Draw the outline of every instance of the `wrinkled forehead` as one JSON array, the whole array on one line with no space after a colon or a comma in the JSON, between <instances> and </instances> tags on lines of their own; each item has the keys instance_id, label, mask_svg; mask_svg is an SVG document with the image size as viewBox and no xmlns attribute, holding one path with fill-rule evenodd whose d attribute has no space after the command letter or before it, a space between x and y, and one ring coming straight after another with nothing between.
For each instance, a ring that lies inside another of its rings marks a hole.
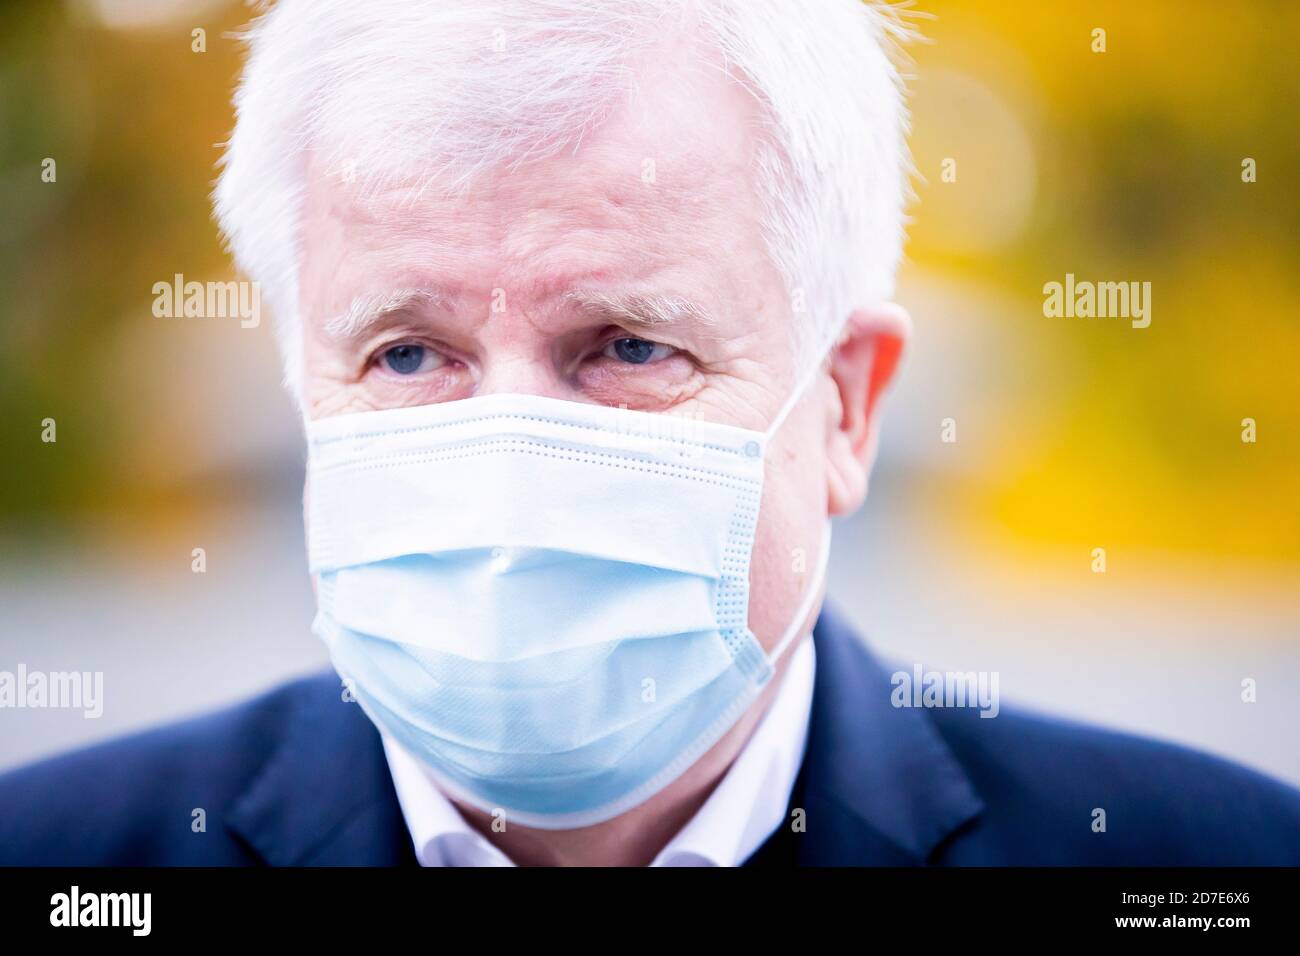
<instances>
[{"instance_id":1,"label":"wrinkled forehead","mask_svg":"<svg viewBox=\"0 0 1300 956\"><path fill-rule=\"evenodd\" d=\"M564 30L533 41L542 46L520 50L512 47L485 58L459 51L421 69L430 52L418 47L396 57L388 70L358 73L354 65L338 64L339 80L319 86L305 115L304 134L316 169L362 183L410 181L451 190L468 187L472 181L560 154L578 159L594 145L618 145L632 153L617 160L637 163L629 172L643 179L654 174L643 166L670 166L675 159L683 160L678 179L698 164L748 165L750 138L763 119L745 78L690 17L618 43L600 43L590 50ZM403 65L411 75L392 73Z\"/></svg>"},{"instance_id":2,"label":"wrinkled forehead","mask_svg":"<svg viewBox=\"0 0 1300 956\"><path fill-rule=\"evenodd\" d=\"M717 55L701 45L678 40L637 64L630 90L591 91L597 101L589 112L568 117L575 127L538 132L532 137L514 128L506 135L488 120L464 129L442 129L437 116L429 117L429 132L414 144L394 130L389 151L375 149L384 137L361 128L366 142L358 142L345 129L321 136L308 150L307 187L309 198L328 192L327 202L346 205L355 218L389 218L422 210L546 206L562 213L599 204L668 219L677 211L690 218L713 209L750 207L758 203L756 168L765 160L764 116L742 82L728 72Z\"/></svg>"},{"instance_id":3,"label":"wrinkled forehead","mask_svg":"<svg viewBox=\"0 0 1300 956\"><path fill-rule=\"evenodd\" d=\"M303 219L305 240L304 287L318 284L329 290L324 311L343 309L374 274L381 259L388 282L423 288L432 279L493 287L507 274L535 286L580 273L630 281L666 273L679 285L708 282L726 285L728 271L742 270L756 287L771 278L763 228L759 170L764 150L761 117L753 98L710 57L683 53L673 61L648 63L633 95L610 104L607 117L566 147L475 167L452 155L434 153L426 164L403 164L396 156L390 168L371 170L347 164L345 145L323 145L310 151Z\"/></svg>"}]
</instances>

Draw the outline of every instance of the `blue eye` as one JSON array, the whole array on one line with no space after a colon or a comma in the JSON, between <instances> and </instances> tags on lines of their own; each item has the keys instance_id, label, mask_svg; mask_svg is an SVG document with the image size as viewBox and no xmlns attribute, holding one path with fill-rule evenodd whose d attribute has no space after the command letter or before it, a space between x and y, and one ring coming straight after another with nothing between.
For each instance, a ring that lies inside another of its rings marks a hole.
<instances>
[{"instance_id":1,"label":"blue eye","mask_svg":"<svg viewBox=\"0 0 1300 956\"><path fill-rule=\"evenodd\" d=\"M422 345L404 344L387 349L384 353L384 359L390 369L399 374L406 375L412 374L419 370L424 361L426 350Z\"/></svg>"},{"instance_id":2,"label":"blue eye","mask_svg":"<svg viewBox=\"0 0 1300 956\"><path fill-rule=\"evenodd\" d=\"M619 360L632 364L645 364L655 356L656 348L662 348L655 343L646 340L634 338L622 338L614 340L611 344L614 354Z\"/></svg>"}]
</instances>

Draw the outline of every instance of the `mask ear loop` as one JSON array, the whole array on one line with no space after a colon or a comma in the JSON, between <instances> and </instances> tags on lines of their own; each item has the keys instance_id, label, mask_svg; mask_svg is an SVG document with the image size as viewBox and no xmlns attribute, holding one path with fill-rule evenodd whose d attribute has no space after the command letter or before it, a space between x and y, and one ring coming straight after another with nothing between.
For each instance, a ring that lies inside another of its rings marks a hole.
<instances>
[{"instance_id":1,"label":"mask ear loop","mask_svg":"<svg viewBox=\"0 0 1300 956\"><path fill-rule=\"evenodd\" d=\"M791 644L803 632L803 625L820 593L824 582L829 558L832 528L829 518L825 523L821 537L819 553L813 576L787 631L768 655L769 662L775 667Z\"/></svg>"},{"instance_id":2,"label":"mask ear loop","mask_svg":"<svg viewBox=\"0 0 1300 956\"><path fill-rule=\"evenodd\" d=\"M829 558L831 535L831 523L828 517L824 525L818 558L813 577L788 629L767 657L774 667L795 639L802 633L802 627L820 593L824 581ZM843 327L837 327L818 351L816 361L805 371L766 431L765 438L769 441L803 396L810 385L821 371L823 362L837 342Z\"/></svg>"},{"instance_id":3,"label":"mask ear loop","mask_svg":"<svg viewBox=\"0 0 1300 956\"><path fill-rule=\"evenodd\" d=\"M818 349L816 361L800 377L796 385L764 433L767 440L773 436L797 404L801 401L810 385L821 372L823 362L837 343L843 327L836 327L826 343Z\"/></svg>"}]
</instances>

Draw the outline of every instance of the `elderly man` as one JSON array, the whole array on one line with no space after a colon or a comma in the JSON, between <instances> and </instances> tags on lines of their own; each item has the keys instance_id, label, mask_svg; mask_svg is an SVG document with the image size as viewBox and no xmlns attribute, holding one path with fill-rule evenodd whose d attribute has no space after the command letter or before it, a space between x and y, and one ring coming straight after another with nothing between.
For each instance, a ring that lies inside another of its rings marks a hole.
<instances>
[{"instance_id":1,"label":"elderly man","mask_svg":"<svg viewBox=\"0 0 1300 956\"><path fill-rule=\"evenodd\" d=\"M890 302L906 189L905 110L889 47L901 29L889 9L849 0L394 0L282 0L257 24L215 204L235 257L272 303L289 386L302 409L308 445L307 535L319 610L314 626L338 672L289 685L231 710L21 770L3 780L0 855L7 862L533 865L1300 863L1300 795L1281 784L1190 751L1017 713L898 708L890 676L822 602L830 517L852 513L865 499L881 401L909 332L907 314ZM193 807L206 808L206 833L191 832Z\"/></svg>"}]
</instances>

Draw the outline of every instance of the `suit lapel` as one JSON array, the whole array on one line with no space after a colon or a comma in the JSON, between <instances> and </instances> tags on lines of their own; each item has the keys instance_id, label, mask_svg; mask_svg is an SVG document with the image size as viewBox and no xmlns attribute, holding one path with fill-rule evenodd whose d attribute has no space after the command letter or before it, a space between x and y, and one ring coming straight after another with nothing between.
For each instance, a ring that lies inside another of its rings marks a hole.
<instances>
[{"instance_id":1,"label":"suit lapel","mask_svg":"<svg viewBox=\"0 0 1300 956\"><path fill-rule=\"evenodd\" d=\"M409 832L404 823L378 733L357 704L342 701L340 681L332 671L295 686L287 702L287 711L271 752L226 816L226 825L271 865L344 865L377 866L415 863Z\"/></svg>"},{"instance_id":2,"label":"suit lapel","mask_svg":"<svg viewBox=\"0 0 1300 956\"><path fill-rule=\"evenodd\" d=\"M791 811L802 808L805 831L797 833L787 822L747 863L766 865L797 862L806 865L921 865L951 833L983 811L982 801L924 710L891 706L891 679L858 637L833 609L826 607L813 631L817 664L807 749L791 802Z\"/></svg>"}]
</instances>

